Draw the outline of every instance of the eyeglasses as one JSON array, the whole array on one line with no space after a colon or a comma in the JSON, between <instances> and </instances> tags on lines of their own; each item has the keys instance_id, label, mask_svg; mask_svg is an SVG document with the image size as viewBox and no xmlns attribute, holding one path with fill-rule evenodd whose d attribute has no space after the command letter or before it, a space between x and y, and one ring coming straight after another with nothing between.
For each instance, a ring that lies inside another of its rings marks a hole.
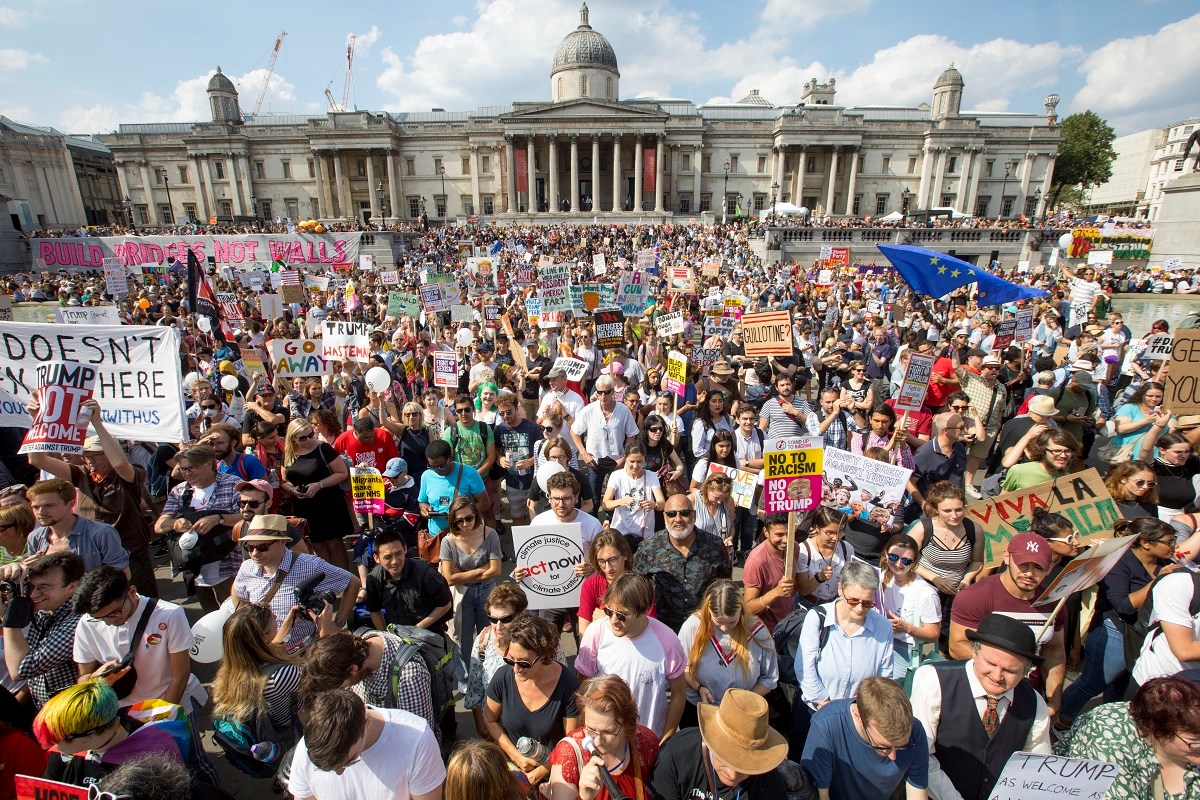
<instances>
[{"instance_id":1,"label":"eyeglasses","mask_svg":"<svg viewBox=\"0 0 1200 800\"><path fill-rule=\"evenodd\" d=\"M615 611L615 610L608 608L603 609L606 616L611 619L615 619L618 623L625 624L630 616L635 616L628 612Z\"/></svg>"},{"instance_id":2,"label":"eyeglasses","mask_svg":"<svg viewBox=\"0 0 1200 800\"><path fill-rule=\"evenodd\" d=\"M681 510L667 510L663 512L665 517L672 519L681 516L688 518L692 517L694 515L694 511L687 509Z\"/></svg>"},{"instance_id":3,"label":"eyeglasses","mask_svg":"<svg viewBox=\"0 0 1200 800\"><path fill-rule=\"evenodd\" d=\"M1184 738L1182 734L1178 733L1174 737L1182 741L1192 754L1200 753L1200 741L1190 741Z\"/></svg>"},{"instance_id":4,"label":"eyeglasses","mask_svg":"<svg viewBox=\"0 0 1200 800\"><path fill-rule=\"evenodd\" d=\"M594 739L603 737L606 738L611 738L619 735L623 732L619 730L611 731L594 729L585 725L584 729L586 735L590 736Z\"/></svg>"},{"instance_id":5,"label":"eyeglasses","mask_svg":"<svg viewBox=\"0 0 1200 800\"><path fill-rule=\"evenodd\" d=\"M96 619L105 620L116 620L124 611L129 599L128 594L122 601L120 607L116 610L107 614L94 616Z\"/></svg>"},{"instance_id":6,"label":"eyeglasses","mask_svg":"<svg viewBox=\"0 0 1200 800\"><path fill-rule=\"evenodd\" d=\"M1157 486L1157 482L1154 480L1134 480L1133 482L1136 487L1141 488L1154 488Z\"/></svg>"},{"instance_id":7,"label":"eyeglasses","mask_svg":"<svg viewBox=\"0 0 1200 800\"><path fill-rule=\"evenodd\" d=\"M503 659L504 663L514 668L519 668L525 670L530 670L535 663L528 660L524 660L512 659L506 656Z\"/></svg>"},{"instance_id":8,"label":"eyeglasses","mask_svg":"<svg viewBox=\"0 0 1200 800\"><path fill-rule=\"evenodd\" d=\"M875 607L876 603L873 599L859 599L843 598L844 602L849 606L853 608L857 608L861 605L864 609L869 610Z\"/></svg>"},{"instance_id":9,"label":"eyeglasses","mask_svg":"<svg viewBox=\"0 0 1200 800\"><path fill-rule=\"evenodd\" d=\"M239 500L238 503L239 507L250 508L258 507L262 505L264 501L258 500Z\"/></svg>"},{"instance_id":10,"label":"eyeglasses","mask_svg":"<svg viewBox=\"0 0 1200 800\"><path fill-rule=\"evenodd\" d=\"M1071 454L1072 450L1064 448L1047 448L1045 452L1049 455L1057 457L1065 456Z\"/></svg>"},{"instance_id":11,"label":"eyeglasses","mask_svg":"<svg viewBox=\"0 0 1200 800\"><path fill-rule=\"evenodd\" d=\"M499 617L494 617L490 615L487 616L488 620L493 624L510 624L518 615L517 611L514 613Z\"/></svg>"},{"instance_id":12,"label":"eyeglasses","mask_svg":"<svg viewBox=\"0 0 1200 800\"><path fill-rule=\"evenodd\" d=\"M91 729L70 735L64 736L61 741L66 742L76 741L102 732L108 729L116 720L115 716L113 719L106 722L101 725Z\"/></svg>"},{"instance_id":13,"label":"eyeglasses","mask_svg":"<svg viewBox=\"0 0 1200 800\"><path fill-rule=\"evenodd\" d=\"M887 745L877 745L874 741L874 737L871 733L868 727L864 724L864 730L867 734L867 741L870 747L882 756L887 756L903 748Z\"/></svg>"},{"instance_id":14,"label":"eyeglasses","mask_svg":"<svg viewBox=\"0 0 1200 800\"><path fill-rule=\"evenodd\" d=\"M597 566L605 567L614 566L619 561L625 558L623 554L605 559L596 558Z\"/></svg>"},{"instance_id":15,"label":"eyeglasses","mask_svg":"<svg viewBox=\"0 0 1200 800\"><path fill-rule=\"evenodd\" d=\"M549 502L553 504L556 503L562 503L573 502L576 496L572 495L570 496L563 496L555 497L553 496L548 498Z\"/></svg>"},{"instance_id":16,"label":"eyeglasses","mask_svg":"<svg viewBox=\"0 0 1200 800\"><path fill-rule=\"evenodd\" d=\"M914 559L909 557L902 557L894 553L889 553L887 556L888 561L893 564L898 563L904 566L909 566L913 563Z\"/></svg>"},{"instance_id":17,"label":"eyeglasses","mask_svg":"<svg viewBox=\"0 0 1200 800\"><path fill-rule=\"evenodd\" d=\"M454 524L459 525L473 524L477 518L474 514L461 517L454 519Z\"/></svg>"},{"instance_id":18,"label":"eyeglasses","mask_svg":"<svg viewBox=\"0 0 1200 800\"><path fill-rule=\"evenodd\" d=\"M257 544L253 543L244 543L242 546L244 551L248 553L266 553L274 544L274 542L266 542Z\"/></svg>"}]
</instances>

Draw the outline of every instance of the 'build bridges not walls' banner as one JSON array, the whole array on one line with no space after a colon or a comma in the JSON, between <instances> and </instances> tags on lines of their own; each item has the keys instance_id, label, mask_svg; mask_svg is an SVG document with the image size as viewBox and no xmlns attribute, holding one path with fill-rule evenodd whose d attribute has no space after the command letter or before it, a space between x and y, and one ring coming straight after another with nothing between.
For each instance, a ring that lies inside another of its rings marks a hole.
<instances>
[{"instance_id":1,"label":"'build bridges not walls' banner","mask_svg":"<svg viewBox=\"0 0 1200 800\"><path fill-rule=\"evenodd\" d=\"M177 259L185 262L188 250L194 251L203 264L212 256L215 264L237 266L280 261L286 264L313 264L358 263L361 232L317 234L252 234L238 235L75 237L32 239L32 258L39 269L44 261L46 269L102 269L105 258L117 258L126 266L170 263Z\"/></svg>"}]
</instances>

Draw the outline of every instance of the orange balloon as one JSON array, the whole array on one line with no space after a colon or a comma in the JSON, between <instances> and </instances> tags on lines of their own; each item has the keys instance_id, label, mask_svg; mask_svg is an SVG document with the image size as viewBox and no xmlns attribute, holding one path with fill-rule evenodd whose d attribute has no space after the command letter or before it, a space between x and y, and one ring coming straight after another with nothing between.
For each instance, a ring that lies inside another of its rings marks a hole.
<instances>
[{"instance_id":1,"label":"orange balloon","mask_svg":"<svg viewBox=\"0 0 1200 800\"><path fill-rule=\"evenodd\" d=\"M142 298L144 299L139 300L138 305L140 309L144 310L148 310L151 305L148 299Z\"/></svg>"}]
</instances>

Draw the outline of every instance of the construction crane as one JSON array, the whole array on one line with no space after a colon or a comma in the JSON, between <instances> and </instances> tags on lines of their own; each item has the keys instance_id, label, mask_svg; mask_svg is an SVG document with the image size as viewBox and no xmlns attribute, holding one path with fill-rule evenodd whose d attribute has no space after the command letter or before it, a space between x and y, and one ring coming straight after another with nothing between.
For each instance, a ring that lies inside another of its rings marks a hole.
<instances>
[{"instance_id":1,"label":"construction crane","mask_svg":"<svg viewBox=\"0 0 1200 800\"><path fill-rule=\"evenodd\" d=\"M264 102L275 67L283 40L287 33L286 31L282 31L275 41L269 63L267 69L267 73L257 98L253 111L254 116L258 115Z\"/></svg>"},{"instance_id":2,"label":"construction crane","mask_svg":"<svg viewBox=\"0 0 1200 800\"><path fill-rule=\"evenodd\" d=\"M340 107L337 103L329 87L324 90L331 111L335 112L348 110L349 95L351 91L353 55L357 34L349 34L346 50L346 70Z\"/></svg>"}]
</instances>

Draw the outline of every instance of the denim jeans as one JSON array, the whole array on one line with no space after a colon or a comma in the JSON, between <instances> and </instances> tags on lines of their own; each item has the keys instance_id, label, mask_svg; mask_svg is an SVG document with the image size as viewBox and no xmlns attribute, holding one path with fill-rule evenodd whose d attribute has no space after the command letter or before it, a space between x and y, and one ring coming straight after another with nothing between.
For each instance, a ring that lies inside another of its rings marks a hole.
<instances>
[{"instance_id":1,"label":"denim jeans","mask_svg":"<svg viewBox=\"0 0 1200 800\"><path fill-rule=\"evenodd\" d=\"M1105 619L1102 624L1095 627L1086 637L1084 659L1081 674L1065 691L1061 707L1061 714L1064 719L1073 720L1092 698L1103 692L1106 703L1121 700L1124 693L1123 688L1127 674L1123 648L1123 635L1111 619Z\"/></svg>"},{"instance_id":2,"label":"denim jeans","mask_svg":"<svg viewBox=\"0 0 1200 800\"><path fill-rule=\"evenodd\" d=\"M460 608L460 628L459 647L464 670L469 670L471 656L474 640L479 633L490 624L486 614L485 604L487 596L495 585L495 580L465 586Z\"/></svg>"}]
</instances>

